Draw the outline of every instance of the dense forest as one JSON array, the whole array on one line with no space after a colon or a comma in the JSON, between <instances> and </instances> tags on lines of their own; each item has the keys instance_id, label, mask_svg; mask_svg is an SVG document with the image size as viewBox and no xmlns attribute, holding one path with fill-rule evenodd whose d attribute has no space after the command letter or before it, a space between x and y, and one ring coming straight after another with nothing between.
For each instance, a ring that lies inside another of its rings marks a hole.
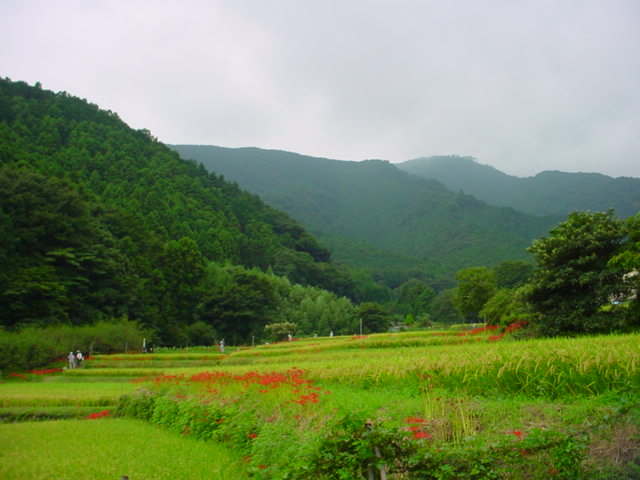
<instances>
[{"instance_id":1,"label":"dense forest","mask_svg":"<svg viewBox=\"0 0 640 480\"><path fill-rule=\"evenodd\" d=\"M480 265L496 265L505 260L531 260L525 250L531 241L561 221L562 217L539 217L523 214L510 208L493 207L463 193L453 193L438 182L409 175L388 162L376 160L352 162L310 157L288 152L250 148L233 149L211 146L174 145L182 157L199 161L208 169L222 174L263 199L271 205L288 213L330 248L335 259L370 271L388 287L394 288L407 279L406 274L412 268L433 274L430 280L438 289L444 279L453 278L458 269Z\"/></svg>"},{"instance_id":2,"label":"dense forest","mask_svg":"<svg viewBox=\"0 0 640 480\"><path fill-rule=\"evenodd\" d=\"M183 342L185 325L206 325L219 334L238 340L263 328L244 321L247 316L264 323L287 316L284 299L301 294L292 290L296 283L309 290L309 298L337 301L342 297L356 295L350 275L330 262L330 252L288 216L193 162L184 161L144 130L132 130L114 114L64 92L56 93L6 79L0 81L0 254L3 267L0 273L0 308L3 326L46 325L58 322L81 324L101 318L128 317L156 330L162 343ZM280 276L291 282L289 290L282 288Z\"/></svg>"},{"instance_id":3,"label":"dense forest","mask_svg":"<svg viewBox=\"0 0 640 480\"><path fill-rule=\"evenodd\" d=\"M534 215L567 215L572 212L582 210L605 211L612 207L619 216L626 218L637 213L640 208L640 179L628 177L614 178L597 173L571 173L556 171L545 171L531 177L521 178L505 174L490 166L481 164L470 157L450 156L435 156L416 159L397 164L397 167L418 176L439 181L453 191L462 191L493 205L510 207Z\"/></svg>"}]
</instances>

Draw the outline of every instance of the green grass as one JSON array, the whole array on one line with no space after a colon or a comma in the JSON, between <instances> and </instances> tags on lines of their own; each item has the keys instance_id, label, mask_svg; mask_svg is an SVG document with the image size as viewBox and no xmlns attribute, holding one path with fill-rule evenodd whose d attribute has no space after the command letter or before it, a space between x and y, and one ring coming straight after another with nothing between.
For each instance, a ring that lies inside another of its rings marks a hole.
<instances>
[{"instance_id":1,"label":"green grass","mask_svg":"<svg viewBox=\"0 0 640 480\"><path fill-rule=\"evenodd\" d=\"M247 479L244 466L236 453L218 444L197 441L191 438L166 432L143 422L125 419L101 419L92 421L70 420L0 425L0 477L4 480L74 480L79 479L102 480L117 480L127 474L131 480L216 480Z\"/></svg>"}]
</instances>

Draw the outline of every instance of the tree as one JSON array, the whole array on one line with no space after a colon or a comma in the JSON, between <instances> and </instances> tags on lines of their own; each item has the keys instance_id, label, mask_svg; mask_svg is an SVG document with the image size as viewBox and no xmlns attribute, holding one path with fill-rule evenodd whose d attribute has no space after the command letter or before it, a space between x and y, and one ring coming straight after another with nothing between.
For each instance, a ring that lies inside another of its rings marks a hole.
<instances>
[{"instance_id":1,"label":"tree","mask_svg":"<svg viewBox=\"0 0 640 480\"><path fill-rule=\"evenodd\" d=\"M615 270L622 279L622 283L619 292L614 295L614 309L622 318L623 323L622 328L631 328L640 326L640 213L627 219L626 226L628 235L624 250L613 257L609 262L607 266Z\"/></svg>"},{"instance_id":2,"label":"tree","mask_svg":"<svg viewBox=\"0 0 640 480\"><path fill-rule=\"evenodd\" d=\"M456 289L452 288L443 291L438 294L431 303L430 308L430 312L433 320L440 323L453 324L462 322L464 319L455 306Z\"/></svg>"},{"instance_id":3,"label":"tree","mask_svg":"<svg viewBox=\"0 0 640 480\"><path fill-rule=\"evenodd\" d=\"M456 307L460 313L464 316L467 321L475 321L479 319L479 314L484 305L493 295L496 289L496 281L494 272L486 267L473 267L459 271L456 276L459 282L456 291L455 301Z\"/></svg>"},{"instance_id":4,"label":"tree","mask_svg":"<svg viewBox=\"0 0 640 480\"><path fill-rule=\"evenodd\" d=\"M405 314L410 314L416 318L422 316L427 313L431 302L436 295L432 288L422 281L416 279L412 279L400 285L397 303L398 301L398 307L401 312Z\"/></svg>"},{"instance_id":5,"label":"tree","mask_svg":"<svg viewBox=\"0 0 640 480\"><path fill-rule=\"evenodd\" d=\"M371 333L386 332L392 323L390 313L386 308L379 304L372 302L366 302L359 305L357 309L357 314L362 322L362 333Z\"/></svg>"},{"instance_id":6,"label":"tree","mask_svg":"<svg viewBox=\"0 0 640 480\"><path fill-rule=\"evenodd\" d=\"M294 323L286 322L281 323L273 323L265 326L265 333L268 339L272 341L281 341L287 339L289 335L294 335L296 331L297 325Z\"/></svg>"},{"instance_id":7,"label":"tree","mask_svg":"<svg viewBox=\"0 0 640 480\"><path fill-rule=\"evenodd\" d=\"M527 305L523 298L526 291L526 287L522 287L515 289L499 289L484 305L479 313L488 325L497 325L510 323L517 317L521 318L524 314L529 318Z\"/></svg>"},{"instance_id":8,"label":"tree","mask_svg":"<svg viewBox=\"0 0 640 480\"><path fill-rule=\"evenodd\" d=\"M549 237L542 237L534 241L529 250L537 260L537 266L527 296L534 310L543 316L538 327L542 334L553 335L572 333L586 333L610 330L615 320L613 316L602 310L611 304L611 297L620 291L622 279L620 273L609 267L608 263L623 245L625 230L622 221L615 217L611 210L605 213L577 212L570 214L567 220L551 231Z\"/></svg>"},{"instance_id":9,"label":"tree","mask_svg":"<svg viewBox=\"0 0 640 480\"><path fill-rule=\"evenodd\" d=\"M529 281L533 273L534 267L532 263L519 260L509 260L501 263L494 268L497 287L511 289L524 285Z\"/></svg>"},{"instance_id":10,"label":"tree","mask_svg":"<svg viewBox=\"0 0 640 480\"><path fill-rule=\"evenodd\" d=\"M230 343L239 343L249 340L251 335L258 337L262 334L264 326L274 320L278 299L274 285L269 281L266 275L260 272L248 271L239 267L217 268L210 272L206 284L206 292L199 307L199 313L202 320L214 327L216 331Z\"/></svg>"}]
</instances>

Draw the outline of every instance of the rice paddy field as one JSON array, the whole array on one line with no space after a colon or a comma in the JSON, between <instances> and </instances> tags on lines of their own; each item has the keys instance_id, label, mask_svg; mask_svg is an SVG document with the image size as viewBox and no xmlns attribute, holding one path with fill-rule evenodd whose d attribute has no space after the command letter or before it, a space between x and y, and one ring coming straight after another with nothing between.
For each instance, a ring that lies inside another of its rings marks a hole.
<instances>
[{"instance_id":1,"label":"rice paddy field","mask_svg":"<svg viewBox=\"0 0 640 480\"><path fill-rule=\"evenodd\" d=\"M205 348L141 354L93 356L80 369L4 373L0 393L0 479L117 479L126 474L131 479L197 478L332 479L384 478L391 479L640 479L640 334L548 339L515 339L510 330L500 333L486 327L473 330L406 332L350 337L316 338L234 349L225 354Z\"/></svg>"}]
</instances>

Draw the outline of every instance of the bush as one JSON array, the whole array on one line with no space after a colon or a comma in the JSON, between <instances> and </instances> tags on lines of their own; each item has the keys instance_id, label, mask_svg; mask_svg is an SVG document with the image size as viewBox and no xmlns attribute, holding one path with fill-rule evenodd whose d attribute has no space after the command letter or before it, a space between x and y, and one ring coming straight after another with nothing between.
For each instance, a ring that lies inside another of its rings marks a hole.
<instances>
[{"instance_id":1,"label":"bush","mask_svg":"<svg viewBox=\"0 0 640 480\"><path fill-rule=\"evenodd\" d=\"M19 331L11 332L0 330L0 370L29 370L47 365L55 361L65 359L69 351L80 350L84 353L94 352L107 353L113 353L141 349L143 338L151 339L151 332L143 331L137 323L126 319L116 319L111 321L100 321L92 325L78 326L71 326L65 325L45 328L27 327Z\"/></svg>"}]
</instances>

